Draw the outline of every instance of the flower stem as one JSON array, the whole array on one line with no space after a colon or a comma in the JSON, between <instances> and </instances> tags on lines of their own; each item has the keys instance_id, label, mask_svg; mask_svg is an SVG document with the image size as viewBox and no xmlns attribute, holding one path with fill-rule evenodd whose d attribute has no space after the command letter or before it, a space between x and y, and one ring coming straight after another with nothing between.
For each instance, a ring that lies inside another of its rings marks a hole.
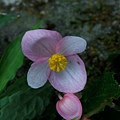
<instances>
[{"instance_id":1,"label":"flower stem","mask_svg":"<svg viewBox=\"0 0 120 120\"><path fill-rule=\"evenodd\" d=\"M101 105L92 111L84 115L84 117L88 118L97 113L103 108L107 105L107 100L105 100Z\"/></svg>"},{"instance_id":2,"label":"flower stem","mask_svg":"<svg viewBox=\"0 0 120 120\"><path fill-rule=\"evenodd\" d=\"M58 97L61 101L63 97L59 94L61 93L58 93Z\"/></svg>"}]
</instances>

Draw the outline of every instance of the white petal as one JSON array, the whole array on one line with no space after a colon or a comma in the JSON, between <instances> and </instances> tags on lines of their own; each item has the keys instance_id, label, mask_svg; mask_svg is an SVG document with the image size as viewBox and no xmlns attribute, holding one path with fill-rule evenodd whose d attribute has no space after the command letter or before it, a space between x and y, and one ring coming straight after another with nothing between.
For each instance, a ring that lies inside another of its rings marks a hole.
<instances>
[{"instance_id":1,"label":"white petal","mask_svg":"<svg viewBox=\"0 0 120 120\"><path fill-rule=\"evenodd\" d=\"M32 87L33 88L38 88L43 86L46 82L50 72L48 68L48 62L46 61L42 62L38 63L40 64L36 63L33 63L30 68L27 75L27 79L28 85Z\"/></svg>"},{"instance_id":2,"label":"white petal","mask_svg":"<svg viewBox=\"0 0 120 120\"><path fill-rule=\"evenodd\" d=\"M62 54L66 56L69 55L83 52L86 48L86 44L87 44L85 40L83 38L74 36L67 36L65 37L59 41L56 48L56 52Z\"/></svg>"}]
</instances>

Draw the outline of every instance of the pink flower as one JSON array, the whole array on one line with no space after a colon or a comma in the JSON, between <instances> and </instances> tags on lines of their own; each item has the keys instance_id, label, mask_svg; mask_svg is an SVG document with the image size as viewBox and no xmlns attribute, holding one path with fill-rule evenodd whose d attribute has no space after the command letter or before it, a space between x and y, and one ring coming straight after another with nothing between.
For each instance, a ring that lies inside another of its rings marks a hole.
<instances>
[{"instance_id":1,"label":"pink flower","mask_svg":"<svg viewBox=\"0 0 120 120\"><path fill-rule=\"evenodd\" d=\"M31 66L29 70L27 75L27 79L28 85L32 87L33 88L37 88L41 87L46 83L47 79L48 79L52 86L59 91L67 93L68 92L74 93L79 91L83 89L86 83L86 78L87 80L85 67L83 62L76 53L80 53L84 51L86 47L86 41L83 39L79 37L74 36L70 36L62 37L61 34L55 31L40 29L36 30L32 30L25 33L22 40L22 50L25 56L34 62Z\"/></svg>"},{"instance_id":2,"label":"pink flower","mask_svg":"<svg viewBox=\"0 0 120 120\"><path fill-rule=\"evenodd\" d=\"M63 98L61 96L57 96L61 99L57 102L56 107L56 108L58 112L64 119L69 120L73 119L77 117L77 120L80 119L80 118L82 114L82 106L80 101L74 94L68 93L64 95Z\"/></svg>"}]
</instances>

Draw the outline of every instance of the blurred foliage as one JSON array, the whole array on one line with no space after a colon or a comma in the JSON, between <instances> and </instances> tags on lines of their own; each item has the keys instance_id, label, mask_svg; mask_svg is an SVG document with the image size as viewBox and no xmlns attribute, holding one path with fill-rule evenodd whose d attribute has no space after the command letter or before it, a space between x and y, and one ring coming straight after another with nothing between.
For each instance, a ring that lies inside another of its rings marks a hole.
<instances>
[{"instance_id":1,"label":"blurred foliage","mask_svg":"<svg viewBox=\"0 0 120 120\"><path fill-rule=\"evenodd\" d=\"M108 60L114 63L114 61L120 54L120 50L118 51L116 51L110 54Z\"/></svg>"},{"instance_id":2,"label":"blurred foliage","mask_svg":"<svg viewBox=\"0 0 120 120\"><path fill-rule=\"evenodd\" d=\"M0 13L0 26L1 26L11 21L16 19L18 16L8 14Z\"/></svg>"}]
</instances>

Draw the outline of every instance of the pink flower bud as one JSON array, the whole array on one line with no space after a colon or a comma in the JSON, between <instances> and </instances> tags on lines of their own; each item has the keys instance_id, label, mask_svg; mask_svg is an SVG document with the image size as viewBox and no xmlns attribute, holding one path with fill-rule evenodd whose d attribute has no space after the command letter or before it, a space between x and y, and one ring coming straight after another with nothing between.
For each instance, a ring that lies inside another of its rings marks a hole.
<instances>
[{"instance_id":1,"label":"pink flower bud","mask_svg":"<svg viewBox=\"0 0 120 120\"><path fill-rule=\"evenodd\" d=\"M64 119L69 120L73 119L77 117L77 119L81 119L80 118L82 114L82 106L80 101L74 94L68 93L63 96L63 97L59 95L57 96L61 99L57 102L56 107L56 108L58 112Z\"/></svg>"}]
</instances>

